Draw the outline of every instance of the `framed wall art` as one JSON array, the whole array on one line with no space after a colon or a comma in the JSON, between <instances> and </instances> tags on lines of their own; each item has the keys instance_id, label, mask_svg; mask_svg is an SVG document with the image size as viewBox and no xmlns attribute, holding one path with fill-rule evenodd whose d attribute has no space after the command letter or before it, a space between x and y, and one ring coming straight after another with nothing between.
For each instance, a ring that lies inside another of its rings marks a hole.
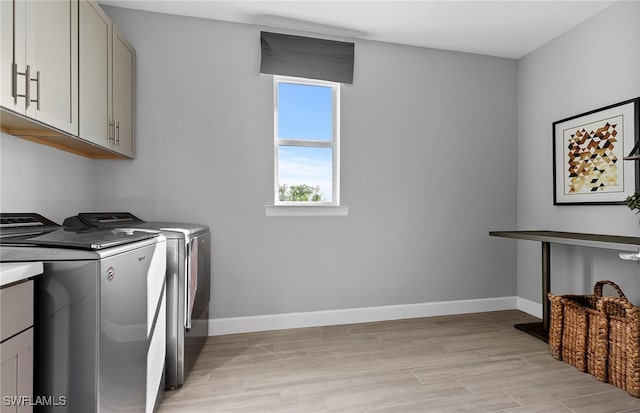
<instances>
[{"instance_id":1,"label":"framed wall art","mask_svg":"<svg viewBox=\"0 0 640 413\"><path fill-rule=\"evenodd\" d=\"M639 132L640 114L640 97L553 122L553 159L554 205L605 204L624 204L625 198L637 191L640 182L638 162L623 160L627 153L631 152L640 140Z\"/></svg>"}]
</instances>

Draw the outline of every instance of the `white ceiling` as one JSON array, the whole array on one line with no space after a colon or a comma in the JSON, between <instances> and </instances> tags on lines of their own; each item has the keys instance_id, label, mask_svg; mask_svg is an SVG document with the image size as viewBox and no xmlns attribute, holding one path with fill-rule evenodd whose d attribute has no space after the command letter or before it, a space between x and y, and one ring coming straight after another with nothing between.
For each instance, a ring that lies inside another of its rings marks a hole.
<instances>
[{"instance_id":1,"label":"white ceiling","mask_svg":"<svg viewBox=\"0 0 640 413\"><path fill-rule=\"evenodd\" d=\"M497 1L420 0L408 1L394 0L378 1L362 0L342 1L336 0L258 1L206 0L101 0L102 4L172 14L251 24L312 33L474 53L518 59L598 13L616 1L576 1L509 0Z\"/></svg>"}]
</instances>

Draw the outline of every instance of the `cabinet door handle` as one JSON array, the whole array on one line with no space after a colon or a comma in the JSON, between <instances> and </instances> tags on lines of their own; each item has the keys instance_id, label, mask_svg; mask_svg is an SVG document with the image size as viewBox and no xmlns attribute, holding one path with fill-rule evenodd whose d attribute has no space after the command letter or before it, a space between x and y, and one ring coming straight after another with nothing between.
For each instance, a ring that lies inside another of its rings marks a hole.
<instances>
[{"instance_id":1,"label":"cabinet door handle","mask_svg":"<svg viewBox=\"0 0 640 413\"><path fill-rule=\"evenodd\" d=\"M119 134L120 130L119 121L117 121L116 124L116 140L115 144L119 146L120 144Z\"/></svg>"},{"instance_id":2,"label":"cabinet door handle","mask_svg":"<svg viewBox=\"0 0 640 413\"><path fill-rule=\"evenodd\" d=\"M31 76L30 71L30 65L26 65L26 69L25 72L17 72L17 65L14 70L16 74L15 76L16 82L16 93L14 97L17 103L17 97L24 97L26 102L25 103L25 107L28 108L31 102L30 87ZM25 95L17 94L17 75L25 76Z\"/></svg>"},{"instance_id":3,"label":"cabinet door handle","mask_svg":"<svg viewBox=\"0 0 640 413\"><path fill-rule=\"evenodd\" d=\"M18 74L17 65L14 61L12 64L12 96L14 99L14 103L17 103L18 94L17 91L17 80Z\"/></svg>"},{"instance_id":4,"label":"cabinet door handle","mask_svg":"<svg viewBox=\"0 0 640 413\"><path fill-rule=\"evenodd\" d=\"M113 119L111 118L109 118L108 123L108 142L111 143L113 134Z\"/></svg>"},{"instance_id":5,"label":"cabinet door handle","mask_svg":"<svg viewBox=\"0 0 640 413\"><path fill-rule=\"evenodd\" d=\"M30 75L31 77L30 70L30 65L28 65L27 64L25 73L24 73L26 81L26 88L25 92L26 108L28 108L31 102L30 83Z\"/></svg>"},{"instance_id":6,"label":"cabinet door handle","mask_svg":"<svg viewBox=\"0 0 640 413\"><path fill-rule=\"evenodd\" d=\"M36 99L34 100L30 100L30 102L35 103L36 103L36 106L37 110L40 110L40 71L36 71L36 78L31 78L30 81L35 81L36 83Z\"/></svg>"}]
</instances>

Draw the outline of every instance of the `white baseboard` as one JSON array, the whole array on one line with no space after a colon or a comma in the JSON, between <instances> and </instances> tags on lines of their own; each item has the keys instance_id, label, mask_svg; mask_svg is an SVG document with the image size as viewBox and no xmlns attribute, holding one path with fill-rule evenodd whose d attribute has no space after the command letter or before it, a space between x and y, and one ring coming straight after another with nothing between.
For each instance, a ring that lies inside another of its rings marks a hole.
<instances>
[{"instance_id":1,"label":"white baseboard","mask_svg":"<svg viewBox=\"0 0 640 413\"><path fill-rule=\"evenodd\" d=\"M517 297L517 309L539 318L542 318L542 304L538 303L519 297Z\"/></svg>"},{"instance_id":2,"label":"white baseboard","mask_svg":"<svg viewBox=\"0 0 640 413\"><path fill-rule=\"evenodd\" d=\"M209 319L209 335L218 335L307 327L335 325L423 317L516 309L531 313L529 309L537 304L517 297L513 296L482 299L463 300L413 304L346 309L323 311L224 318Z\"/></svg>"}]
</instances>

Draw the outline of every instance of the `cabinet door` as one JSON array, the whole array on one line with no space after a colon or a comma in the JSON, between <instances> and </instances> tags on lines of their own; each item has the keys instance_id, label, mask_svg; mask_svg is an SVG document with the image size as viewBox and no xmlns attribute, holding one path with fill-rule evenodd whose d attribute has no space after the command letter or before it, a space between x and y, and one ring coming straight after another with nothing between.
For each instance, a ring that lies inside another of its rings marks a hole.
<instances>
[{"instance_id":1,"label":"cabinet door","mask_svg":"<svg viewBox=\"0 0 640 413\"><path fill-rule=\"evenodd\" d=\"M0 405L0 413L28 413L32 412L32 408L29 403L33 394L33 328L29 328L16 336L0 344L0 392L4 401ZM10 403L5 403L5 397L13 397L14 402ZM26 396L30 398L26 402L21 398Z\"/></svg>"},{"instance_id":2,"label":"cabinet door","mask_svg":"<svg viewBox=\"0 0 640 413\"><path fill-rule=\"evenodd\" d=\"M110 19L94 1L81 0L79 4L79 137L105 147L110 147L113 130L110 126L111 116L111 96L110 92L111 76L110 56L111 46L111 40Z\"/></svg>"},{"instance_id":3,"label":"cabinet door","mask_svg":"<svg viewBox=\"0 0 640 413\"><path fill-rule=\"evenodd\" d=\"M120 33L116 26L112 24L113 38L112 67L113 73L112 88L113 110L113 118L116 123L115 145L113 149L118 152L129 157L134 157L135 133L135 112L135 50Z\"/></svg>"},{"instance_id":4,"label":"cabinet door","mask_svg":"<svg viewBox=\"0 0 640 413\"><path fill-rule=\"evenodd\" d=\"M78 131L77 83L78 31L78 0L54 0L52 1L26 1L26 62L30 67L32 80L30 84L33 103L27 102L27 115L55 128L77 135ZM25 0L15 0L19 3Z\"/></svg>"},{"instance_id":5,"label":"cabinet door","mask_svg":"<svg viewBox=\"0 0 640 413\"><path fill-rule=\"evenodd\" d=\"M0 1L0 37L1 51L0 60L1 64L0 71L0 105L11 110L23 114L25 113L25 103L24 98L15 96L18 94L25 95L25 80L24 76L18 76L14 71L14 64L17 69L24 72L25 68L25 34L24 30L25 16L25 3L21 1L17 2L9 1Z\"/></svg>"}]
</instances>

